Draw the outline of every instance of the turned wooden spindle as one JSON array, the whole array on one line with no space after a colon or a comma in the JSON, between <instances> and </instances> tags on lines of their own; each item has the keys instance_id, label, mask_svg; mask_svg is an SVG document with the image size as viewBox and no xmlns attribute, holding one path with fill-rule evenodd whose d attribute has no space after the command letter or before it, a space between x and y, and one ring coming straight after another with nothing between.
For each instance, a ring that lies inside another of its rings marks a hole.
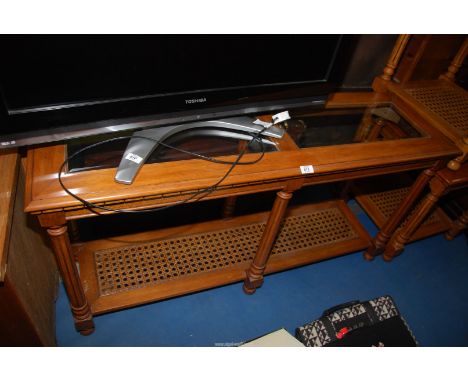
<instances>
[{"instance_id":1,"label":"turned wooden spindle","mask_svg":"<svg viewBox=\"0 0 468 382\"><path fill-rule=\"evenodd\" d=\"M71 220L69 221L68 222L68 231L70 239L72 242L76 242L80 241L80 234L77 222L75 221L77 220Z\"/></svg>"},{"instance_id":2,"label":"turned wooden spindle","mask_svg":"<svg viewBox=\"0 0 468 382\"><path fill-rule=\"evenodd\" d=\"M71 309L74 319L76 329L83 335L90 335L94 330L94 326L92 314L83 290L74 258L72 253L67 229L67 225L63 217L55 221L60 223L55 225L53 219L44 215L39 217L40 224L46 228L52 245L52 249L70 302Z\"/></svg>"},{"instance_id":3,"label":"turned wooden spindle","mask_svg":"<svg viewBox=\"0 0 468 382\"><path fill-rule=\"evenodd\" d=\"M439 78L453 82L458 71L462 65L468 53L468 38L466 38L455 56L450 65L446 73L442 74Z\"/></svg>"},{"instance_id":4,"label":"turned wooden spindle","mask_svg":"<svg viewBox=\"0 0 468 382\"><path fill-rule=\"evenodd\" d=\"M402 56L409 41L411 34L403 34L399 35L395 44L385 67L382 74L374 80L373 89L377 92L382 92L386 91L386 84L391 80L397 66Z\"/></svg>"},{"instance_id":5,"label":"turned wooden spindle","mask_svg":"<svg viewBox=\"0 0 468 382\"><path fill-rule=\"evenodd\" d=\"M352 191L353 182L354 181L350 180L343 183L339 183L338 186L339 187L341 186L341 188L339 188L339 194L340 199L347 201L349 200L351 196L350 195Z\"/></svg>"},{"instance_id":6,"label":"turned wooden spindle","mask_svg":"<svg viewBox=\"0 0 468 382\"><path fill-rule=\"evenodd\" d=\"M395 44L388 61L383 71L381 78L386 81L390 81L399 62L406 47L409 40L410 36L409 34L401 34L398 38Z\"/></svg>"},{"instance_id":7,"label":"turned wooden spindle","mask_svg":"<svg viewBox=\"0 0 468 382\"><path fill-rule=\"evenodd\" d=\"M382 130L383 126L385 126L386 122L383 118L379 118L374 122L373 122L370 128L367 136L365 140L366 142L370 142L375 141L378 137Z\"/></svg>"},{"instance_id":8,"label":"turned wooden spindle","mask_svg":"<svg viewBox=\"0 0 468 382\"><path fill-rule=\"evenodd\" d=\"M443 161L438 161L434 166L421 172L411 187L407 195L394 213L390 217L378 233L375 238L373 238L369 247L364 253L364 258L369 261L373 260L376 256L381 254L385 248L390 238L406 217L423 190L439 169L443 167Z\"/></svg>"},{"instance_id":9,"label":"turned wooden spindle","mask_svg":"<svg viewBox=\"0 0 468 382\"><path fill-rule=\"evenodd\" d=\"M448 231L445 234L445 238L448 240L452 240L468 226L468 210L466 210L461 216L452 223L452 228Z\"/></svg>"},{"instance_id":10,"label":"turned wooden spindle","mask_svg":"<svg viewBox=\"0 0 468 382\"><path fill-rule=\"evenodd\" d=\"M372 108L367 108L365 111L354 136L353 141L359 143L364 142L367 136L369 131L374 123L374 119L372 113Z\"/></svg>"},{"instance_id":11,"label":"turned wooden spindle","mask_svg":"<svg viewBox=\"0 0 468 382\"><path fill-rule=\"evenodd\" d=\"M408 222L396 235L385 248L383 257L385 261L391 261L394 257L398 255L403 251L405 244L409 242L410 238L419 227L423 221L432 211L440 197L447 191L448 185L436 176L431 182L431 192L424 198L422 203Z\"/></svg>"},{"instance_id":12,"label":"turned wooden spindle","mask_svg":"<svg viewBox=\"0 0 468 382\"><path fill-rule=\"evenodd\" d=\"M250 267L246 273L246 278L244 282L243 289L246 294L253 294L263 283L263 276L270 253L279 230L289 202L292 196L292 192L280 191L277 194L272 210L270 214L257 251Z\"/></svg>"},{"instance_id":13,"label":"turned wooden spindle","mask_svg":"<svg viewBox=\"0 0 468 382\"><path fill-rule=\"evenodd\" d=\"M224 201L222 213L222 218L225 219L229 219L233 217L236 205L237 200L237 196L231 196L226 198L225 197Z\"/></svg>"}]
</instances>

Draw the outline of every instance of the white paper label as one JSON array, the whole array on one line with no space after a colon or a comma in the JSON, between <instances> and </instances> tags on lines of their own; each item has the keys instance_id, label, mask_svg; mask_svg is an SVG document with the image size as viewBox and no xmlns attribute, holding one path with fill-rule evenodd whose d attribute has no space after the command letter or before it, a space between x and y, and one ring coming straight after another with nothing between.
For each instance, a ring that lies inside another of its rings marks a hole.
<instances>
[{"instance_id":1,"label":"white paper label","mask_svg":"<svg viewBox=\"0 0 468 382\"><path fill-rule=\"evenodd\" d=\"M130 153L128 153L125 158L126 159L138 164L144 159L136 154Z\"/></svg>"},{"instance_id":2,"label":"white paper label","mask_svg":"<svg viewBox=\"0 0 468 382\"><path fill-rule=\"evenodd\" d=\"M13 145L17 142L13 140L12 141L8 141L2 142L0 144L2 146L6 146Z\"/></svg>"},{"instance_id":3,"label":"white paper label","mask_svg":"<svg viewBox=\"0 0 468 382\"><path fill-rule=\"evenodd\" d=\"M290 119L291 118L288 111L283 111L285 112L282 112L272 116L273 124L276 124Z\"/></svg>"},{"instance_id":4,"label":"white paper label","mask_svg":"<svg viewBox=\"0 0 468 382\"><path fill-rule=\"evenodd\" d=\"M301 173L304 174L310 174L314 173L314 169L312 165L309 165L305 166L300 166Z\"/></svg>"},{"instance_id":5,"label":"white paper label","mask_svg":"<svg viewBox=\"0 0 468 382\"><path fill-rule=\"evenodd\" d=\"M274 124L267 122L262 121L258 119L253 122L253 123L261 126L267 128L271 127Z\"/></svg>"}]
</instances>

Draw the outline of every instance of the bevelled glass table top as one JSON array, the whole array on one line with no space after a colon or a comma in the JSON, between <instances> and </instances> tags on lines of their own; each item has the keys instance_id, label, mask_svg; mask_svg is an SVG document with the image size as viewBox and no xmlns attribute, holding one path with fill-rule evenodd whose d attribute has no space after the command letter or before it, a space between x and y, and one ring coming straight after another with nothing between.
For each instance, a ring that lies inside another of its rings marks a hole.
<instances>
[{"instance_id":1,"label":"bevelled glass table top","mask_svg":"<svg viewBox=\"0 0 468 382\"><path fill-rule=\"evenodd\" d=\"M246 140L214 134L213 129L197 129L176 134L167 139L164 143L180 149L213 158L230 155L238 155L244 148L246 153L256 153L277 151L277 147L271 140L263 139L263 147L257 140L250 143ZM124 139L103 144L82 152L69 161L69 172L118 167L129 140ZM195 156L160 145L149 157L146 163L155 163L195 159ZM89 145L116 137L127 136L129 139L133 132L120 132L115 135L110 134L79 139L71 141L67 144L67 154L70 156Z\"/></svg>"},{"instance_id":2,"label":"bevelled glass table top","mask_svg":"<svg viewBox=\"0 0 468 382\"><path fill-rule=\"evenodd\" d=\"M316 111L298 110L290 111L291 119L283 123L283 126L299 148L304 148L392 140L416 138L423 136L418 130L412 126L391 107L381 106L365 108L347 108ZM181 149L211 157L216 157L230 155L236 155L243 149L247 147L247 141L232 137L220 136L212 129L198 129L188 132L183 132L172 136L163 142ZM78 155L69 162L69 172L96 169L118 167L128 142L127 138L103 144L83 152ZM194 156L160 145L145 163L155 163L194 159ZM118 135L95 136L73 140L67 144L67 152L70 157L79 150L94 143L118 136L131 136L132 132L123 133L119 131ZM278 146L270 140L264 139L263 150L259 143L255 141L247 148L246 152L253 153L270 152L279 150Z\"/></svg>"},{"instance_id":3,"label":"bevelled glass table top","mask_svg":"<svg viewBox=\"0 0 468 382\"><path fill-rule=\"evenodd\" d=\"M291 113L292 119L286 122L288 133L300 148L337 145L355 143L370 142L421 137L421 133L404 120L392 107L381 107L357 109L341 109L329 110L312 113Z\"/></svg>"}]
</instances>

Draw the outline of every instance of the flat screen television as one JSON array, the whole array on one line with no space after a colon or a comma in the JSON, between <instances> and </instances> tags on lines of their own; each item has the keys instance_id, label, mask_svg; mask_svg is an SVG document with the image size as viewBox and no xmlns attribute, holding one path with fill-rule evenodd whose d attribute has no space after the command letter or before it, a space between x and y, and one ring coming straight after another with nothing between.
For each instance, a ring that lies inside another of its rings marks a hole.
<instances>
[{"instance_id":1,"label":"flat screen television","mask_svg":"<svg viewBox=\"0 0 468 382\"><path fill-rule=\"evenodd\" d=\"M0 49L2 56L0 63L0 148L38 144L109 132L137 129L240 115L261 113L310 105L322 105L329 94L340 80L353 44L352 36L332 35L266 35L244 36L222 35L156 35L44 36L22 35L18 36L0 36Z\"/></svg>"}]
</instances>

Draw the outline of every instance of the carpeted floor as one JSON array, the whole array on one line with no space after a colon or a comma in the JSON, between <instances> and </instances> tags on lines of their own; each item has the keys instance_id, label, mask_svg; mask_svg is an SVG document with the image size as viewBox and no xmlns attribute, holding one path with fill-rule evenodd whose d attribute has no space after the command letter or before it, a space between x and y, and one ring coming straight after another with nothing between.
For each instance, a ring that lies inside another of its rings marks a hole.
<instances>
[{"instance_id":1,"label":"carpeted floor","mask_svg":"<svg viewBox=\"0 0 468 382\"><path fill-rule=\"evenodd\" d=\"M246 296L238 283L118 312L95 317L96 332L86 338L75 331L65 292L61 286L56 308L57 322L57 338L59 346L232 346L283 327L293 334L296 327L319 317L324 309L351 300L365 300L384 295L391 295L394 299L421 346L468 346L468 249L466 236L462 235L450 242L439 235L408 245L403 255L388 264L379 258L372 262L363 261L362 253L355 253L334 259L267 276L264 284L254 295ZM372 237L377 232L376 227L352 200L350 205Z\"/></svg>"}]
</instances>

